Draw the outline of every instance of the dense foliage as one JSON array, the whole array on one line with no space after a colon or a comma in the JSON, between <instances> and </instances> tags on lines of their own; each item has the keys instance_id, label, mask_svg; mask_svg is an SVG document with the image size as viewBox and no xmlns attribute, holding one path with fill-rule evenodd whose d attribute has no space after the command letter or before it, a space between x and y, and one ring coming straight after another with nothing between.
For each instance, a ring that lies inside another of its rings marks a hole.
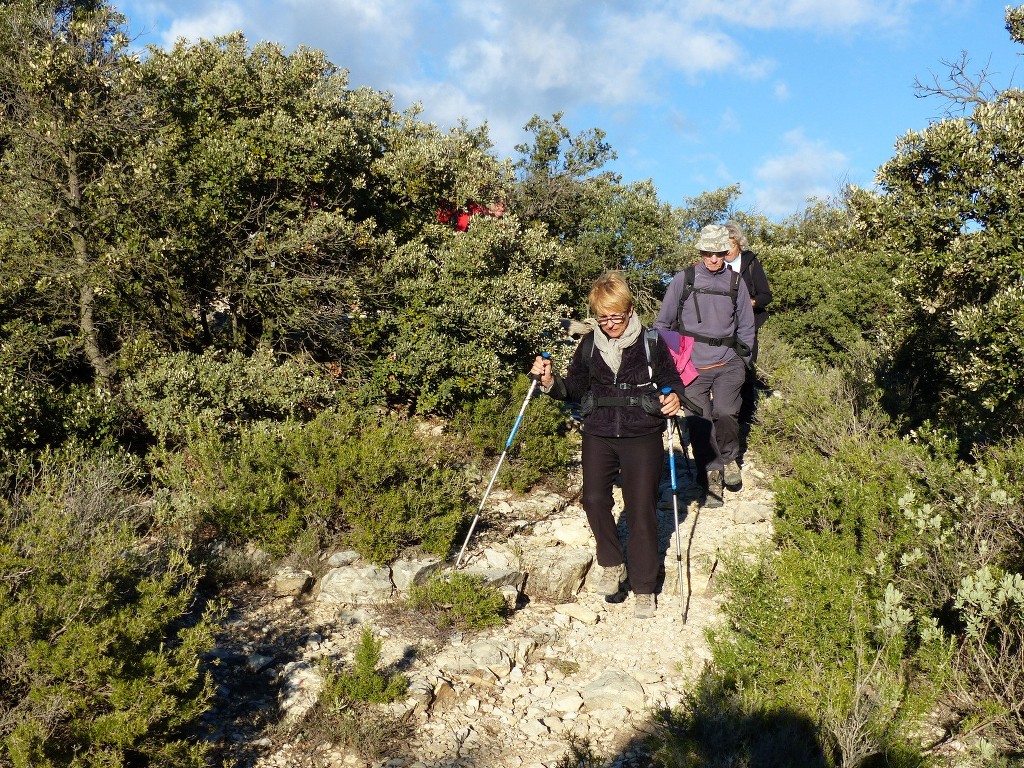
<instances>
[{"instance_id":1,"label":"dense foliage","mask_svg":"<svg viewBox=\"0 0 1024 768\"><path fill-rule=\"evenodd\" d=\"M901 378L902 406L917 423L927 418L958 425L965 440L973 443L1018 434L1022 413L1021 367L1017 362L1024 320L1020 309L1024 291L1024 225L1017 214L1024 200L1019 174L1024 160L1024 92L1010 88L992 100L976 105L970 115L942 120L921 131L910 131L897 143L895 156L879 170L880 195L859 191L851 200L860 224L902 267L895 276L900 300L892 323L892 368Z\"/></svg>"},{"instance_id":2,"label":"dense foliage","mask_svg":"<svg viewBox=\"0 0 1024 768\"><path fill-rule=\"evenodd\" d=\"M663 764L713 765L799 750L808 765L919 764L930 755L920 736L925 720L998 756L1024 751L1021 677L1024 547L1019 340L1024 330L1024 225L1020 224L1024 99L1012 88L900 140L875 192L852 189L779 223L741 210L734 185L668 206L649 182L626 183L605 167L616 155L599 128L571 136L558 115L531 119L516 158L495 158L485 126L442 130L394 107L388 94L349 86L346 74L319 51L227 37L130 54L126 20L103 0L13 0L0 8L0 466L0 765L204 765L206 758L193 728L212 696L200 663L216 619L196 598L207 552L256 549L273 558L343 544L382 564L409 546L448 557L519 412L529 382L522 373L540 349L568 358L558 318L585 315L588 285L605 268L626 271L643 317L655 313L667 280L691 259L693 235L706 223L740 220L766 268L776 297L763 336L759 375L781 395L765 403L749 440L775 478L777 535L759 558L733 562L725 582L729 623L715 638L715 664L684 709L656 718ZM350 710L398 695L400 682L375 670L380 648L368 637L354 675L333 677L324 723L369 754L404 737L408 724ZM577 440L556 403L532 401L498 482L517 491L560 482ZM414 598L441 623L472 627L500 622L504 600L471 580L445 578L426 585ZM474 215L463 232L438 219L438 210L504 202L503 215ZM1024 7L1006 16L1012 39L1024 43Z\"/></svg>"},{"instance_id":3,"label":"dense foliage","mask_svg":"<svg viewBox=\"0 0 1024 768\"><path fill-rule=\"evenodd\" d=\"M20 767L124 765L138 760L152 766L205 766L204 749L189 737L188 726L204 710L213 693L207 675L199 670L195 659L212 645L212 615L202 615L195 604L197 574L184 543L145 537L149 503L135 488L137 469L125 458L92 459L81 456L46 456L33 480L20 479L11 500L0 500L0 572L4 578L0 597L0 764ZM182 619L191 613L198 620L185 623Z\"/></svg>"}]
</instances>

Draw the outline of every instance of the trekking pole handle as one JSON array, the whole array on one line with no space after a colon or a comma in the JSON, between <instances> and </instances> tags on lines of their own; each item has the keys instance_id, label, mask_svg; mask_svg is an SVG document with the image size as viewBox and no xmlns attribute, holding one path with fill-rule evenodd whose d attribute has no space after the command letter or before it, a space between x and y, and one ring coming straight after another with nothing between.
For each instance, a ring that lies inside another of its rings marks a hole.
<instances>
[{"instance_id":1,"label":"trekking pole handle","mask_svg":"<svg viewBox=\"0 0 1024 768\"><path fill-rule=\"evenodd\" d=\"M665 386L660 389L660 393L663 397L671 394L673 390L669 386ZM671 420L673 417L666 416L662 413L662 417Z\"/></svg>"},{"instance_id":2,"label":"trekking pole handle","mask_svg":"<svg viewBox=\"0 0 1024 768\"><path fill-rule=\"evenodd\" d=\"M551 354L546 351L541 351L540 356L546 360L551 360ZM535 381L539 381L540 379L539 375L535 374L530 374L529 377Z\"/></svg>"}]
</instances>

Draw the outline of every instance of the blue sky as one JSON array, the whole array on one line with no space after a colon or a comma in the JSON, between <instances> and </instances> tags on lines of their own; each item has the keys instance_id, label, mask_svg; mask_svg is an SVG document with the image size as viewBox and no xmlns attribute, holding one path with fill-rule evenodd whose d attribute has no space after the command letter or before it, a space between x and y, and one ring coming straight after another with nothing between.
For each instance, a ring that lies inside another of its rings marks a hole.
<instances>
[{"instance_id":1,"label":"blue sky","mask_svg":"<svg viewBox=\"0 0 1024 768\"><path fill-rule=\"evenodd\" d=\"M600 127L619 156L614 168L626 181L653 180L663 201L674 203L736 182L742 189L739 207L778 219L802 210L808 197L833 197L845 182L871 187L877 168L892 156L897 138L945 115L948 104L941 99L915 96L915 78L928 83L949 73L943 61L957 61L966 50L971 74L987 67L996 85L1021 84L1015 74L1024 48L1013 43L1004 29L1004 2L989 0L483 0L114 0L140 45L170 46L180 36L194 41L241 29L252 43L268 39L292 50L299 45L322 48L336 65L349 70L351 84L391 92L399 110L419 101L424 118L446 128L465 118L472 126L487 122L498 156L511 156L531 115L564 112L563 122L573 133Z\"/></svg>"}]
</instances>

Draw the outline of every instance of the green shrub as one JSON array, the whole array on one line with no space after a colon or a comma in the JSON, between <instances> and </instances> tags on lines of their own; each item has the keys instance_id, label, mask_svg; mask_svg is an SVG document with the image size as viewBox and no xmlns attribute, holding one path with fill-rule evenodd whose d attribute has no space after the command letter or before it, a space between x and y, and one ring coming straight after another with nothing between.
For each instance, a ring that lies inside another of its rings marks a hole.
<instances>
[{"instance_id":1,"label":"green shrub","mask_svg":"<svg viewBox=\"0 0 1024 768\"><path fill-rule=\"evenodd\" d=\"M898 299L893 284L893 255L880 251L871 253L847 250L839 260L833 252L814 250L801 252L804 263L794 263L794 255L790 249L768 248L760 253L771 283L773 298L770 308L770 320L766 327L793 347L798 357L823 367L843 366L848 363L852 352L867 341L873 343L883 319L889 316Z\"/></svg>"},{"instance_id":2,"label":"green shrub","mask_svg":"<svg viewBox=\"0 0 1024 768\"><path fill-rule=\"evenodd\" d=\"M728 684L722 675L706 668L679 708L655 710L652 720L652 734L648 741L653 757L653 765L665 768L731 768L735 766L798 766L805 768L825 768L834 764L828 748L820 742L815 722L786 708L761 706L741 688Z\"/></svg>"},{"instance_id":3,"label":"green shrub","mask_svg":"<svg viewBox=\"0 0 1024 768\"><path fill-rule=\"evenodd\" d=\"M479 629L502 624L508 611L505 599L499 590L484 583L483 577L457 572L433 575L424 585L412 585L408 599L410 606L419 611L432 613L435 623L440 627L454 626L460 628Z\"/></svg>"},{"instance_id":4,"label":"green shrub","mask_svg":"<svg viewBox=\"0 0 1024 768\"><path fill-rule=\"evenodd\" d=\"M306 420L320 409L334 402L336 396L334 384L315 366L295 357L278 360L270 349L264 347L249 356L237 351L226 353L211 351L203 354L177 353L161 358L125 382L124 393L127 403L139 413L147 429L163 443L176 443L186 440L194 432L212 432L227 436L237 436L248 423L262 421Z\"/></svg>"},{"instance_id":5,"label":"green shrub","mask_svg":"<svg viewBox=\"0 0 1024 768\"><path fill-rule=\"evenodd\" d=\"M557 319L564 310L559 304L564 287L544 277L552 265L566 256L566 249L537 227L521 228L514 220L477 217L469 231L454 238L449 230L428 230L423 237L388 251L369 279L378 286L375 296L367 290L367 315L354 323L351 330L365 350L386 350L386 354L374 354L365 362L370 390L391 404L400 403L419 415L433 414L452 415L465 403L485 396L505 398L514 371L536 348L539 338L557 328Z\"/></svg>"},{"instance_id":6,"label":"green shrub","mask_svg":"<svg viewBox=\"0 0 1024 768\"><path fill-rule=\"evenodd\" d=\"M468 480L444 445L424 439L410 422L340 407L319 412L310 422L256 422L238 428L236 437L205 431L190 433L180 451L159 447L152 452L154 478L167 490L162 512L167 519L203 522L234 542L253 540L276 555L283 554L304 531L311 530L342 540L376 563L388 563L405 547L416 544L439 557L447 557L464 519Z\"/></svg>"},{"instance_id":7,"label":"green shrub","mask_svg":"<svg viewBox=\"0 0 1024 768\"><path fill-rule=\"evenodd\" d=\"M336 708L340 702L359 702L379 704L391 703L403 697L408 684L407 678L399 673L384 674L377 670L381 659L382 641L376 638L369 627L364 626L354 657L353 669L330 673L325 682L319 698L320 705L329 708Z\"/></svg>"},{"instance_id":8,"label":"green shrub","mask_svg":"<svg viewBox=\"0 0 1024 768\"><path fill-rule=\"evenodd\" d=\"M380 564L391 562L406 546L419 545L423 550L443 558L448 556L464 521L469 484L456 452L442 441L433 440L417 430L414 423L389 416L338 408L320 413L311 423L286 434L284 444L295 463L291 468L301 487L305 515L358 550L364 557Z\"/></svg>"},{"instance_id":9,"label":"green shrub","mask_svg":"<svg viewBox=\"0 0 1024 768\"><path fill-rule=\"evenodd\" d=\"M369 759L393 757L402 752L413 730L408 718L395 716L374 706L394 702L404 697L408 682L405 676L397 672L383 672L378 669L381 659L382 640L375 638L370 627L364 627L356 650L352 669L336 671L328 668L317 703L304 718L301 727L306 737L319 743L326 741L345 745Z\"/></svg>"},{"instance_id":10,"label":"green shrub","mask_svg":"<svg viewBox=\"0 0 1024 768\"><path fill-rule=\"evenodd\" d=\"M33 385L20 376L15 369L4 366L0 368L0 463L8 467L17 461L17 457L26 457L29 451L37 446L43 433L47 431L45 424L46 404L43 387Z\"/></svg>"},{"instance_id":11,"label":"green shrub","mask_svg":"<svg viewBox=\"0 0 1024 768\"><path fill-rule=\"evenodd\" d=\"M569 431L561 404L535 391L535 395L527 407L498 477L497 484L523 493L540 482L557 482L562 478L574 454ZM465 436L473 448L489 457L498 457L505 448L530 384L530 379L523 374L516 379L508 397L490 397L478 400L465 407L453 421L451 431Z\"/></svg>"},{"instance_id":12,"label":"green shrub","mask_svg":"<svg viewBox=\"0 0 1024 768\"><path fill-rule=\"evenodd\" d=\"M285 431L302 426L262 422L238 428L237 437L231 438L216 432L198 431L189 434L181 446L173 449L158 446L150 454L154 479L162 487L160 517L167 522L173 521L186 527L209 526L232 545L252 541L276 554L282 554L291 540L299 534L305 524L301 490L289 471L291 462L282 441Z\"/></svg>"},{"instance_id":13,"label":"green shrub","mask_svg":"<svg viewBox=\"0 0 1024 768\"><path fill-rule=\"evenodd\" d=\"M942 609L922 595L907 596L879 566L913 549L916 529L899 501L908 488L926 488L929 477L949 477L941 468L947 459L925 444L899 439L875 405L873 391L840 370L820 371L793 356L784 342L770 340L766 361L780 396L765 401L750 441L765 440L768 467L775 472L775 546L752 560L731 559L721 578L730 622L713 636L713 654L720 673L760 711L788 710L814 724L823 743L845 765L858 765L878 754L895 764L914 764L921 750L905 735L934 704L949 676L949 645L939 633L923 633L914 618Z\"/></svg>"},{"instance_id":14,"label":"green shrub","mask_svg":"<svg viewBox=\"0 0 1024 768\"><path fill-rule=\"evenodd\" d=\"M838 369L823 369L797 358L791 346L767 330L767 325L761 338L761 350L758 368L776 395L763 400L758 404L757 421L749 437L750 445L756 445L763 465L775 475L789 475L794 458L809 452L827 457L835 455L852 441L873 441L880 437L891 436L893 431L889 420L878 406L876 393L868 383Z\"/></svg>"},{"instance_id":15,"label":"green shrub","mask_svg":"<svg viewBox=\"0 0 1024 768\"><path fill-rule=\"evenodd\" d=\"M138 764L173 767L205 765L204 748L187 735L212 698L212 683L199 667L199 656L212 646L211 613L185 623L182 618L193 612L197 577L184 549L157 536L147 536L147 504L135 489L135 469L125 460L43 455L37 476L11 499L0 501L0 572L5 576L0 598L0 764L26 768Z\"/></svg>"},{"instance_id":16,"label":"green shrub","mask_svg":"<svg viewBox=\"0 0 1024 768\"><path fill-rule=\"evenodd\" d=\"M852 440L836 446L834 455L826 457L816 453L796 453L792 460L791 474L774 481L777 539L802 546L811 538L828 543L829 548L846 548L870 561L881 551L902 546L906 525L898 504L899 496L913 484L912 462L920 452L907 442L879 435L874 440Z\"/></svg>"},{"instance_id":17,"label":"green shrub","mask_svg":"<svg viewBox=\"0 0 1024 768\"><path fill-rule=\"evenodd\" d=\"M971 737L984 737L1010 754L1024 749L1024 720L1019 703L1024 696L1020 680L1020 658L1024 650L1024 588L1020 573L1021 534L1024 511L1020 497L1007 492L1020 490L1019 477L1013 470L1019 465L1020 444L1013 444L987 452L975 466L934 462L926 467L924 487L900 497L900 507L911 536L876 561L869 574L880 584L888 584L901 595L914 637L926 646L947 651L934 657L929 665L956 712L953 731Z\"/></svg>"}]
</instances>

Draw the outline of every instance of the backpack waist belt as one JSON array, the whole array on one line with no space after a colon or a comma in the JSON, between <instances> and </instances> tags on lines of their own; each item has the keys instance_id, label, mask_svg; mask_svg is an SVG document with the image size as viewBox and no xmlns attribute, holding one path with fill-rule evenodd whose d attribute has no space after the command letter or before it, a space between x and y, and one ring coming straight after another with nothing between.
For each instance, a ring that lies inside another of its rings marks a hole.
<instances>
[{"instance_id":1,"label":"backpack waist belt","mask_svg":"<svg viewBox=\"0 0 1024 768\"><path fill-rule=\"evenodd\" d=\"M595 406L602 407L628 406L633 407L642 407L642 396L626 396L624 397L617 397L595 398L593 402Z\"/></svg>"},{"instance_id":2,"label":"backpack waist belt","mask_svg":"<svg viewBox=\"0 0 1024 768\"><path fill-rule=\"evenodd\" d=\"M699 341L713 347L725 346L733 349L736 353L742 357L747 357L750 353L750 348L741 340L734 335L729 337L710 337L700 334L684 330L681 330L679 334L691 337L696 341Z\"/></svg>"}]
</instances>

